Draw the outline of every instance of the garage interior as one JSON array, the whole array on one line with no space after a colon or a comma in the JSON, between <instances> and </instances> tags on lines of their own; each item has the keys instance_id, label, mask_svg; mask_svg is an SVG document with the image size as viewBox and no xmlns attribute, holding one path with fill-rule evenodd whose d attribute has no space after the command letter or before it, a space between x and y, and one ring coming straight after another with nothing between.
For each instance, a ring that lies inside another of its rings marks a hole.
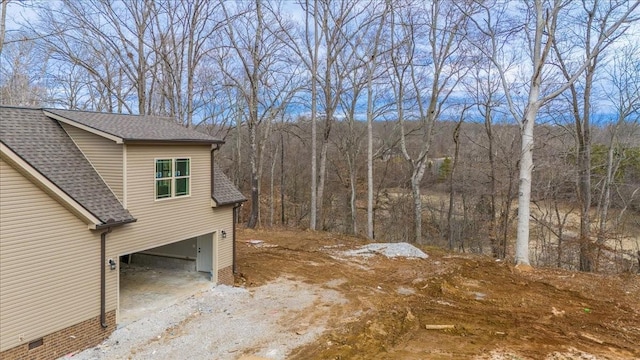
<instances>
[{"instance_id":1,"label":"garage interior","mask_svg":"<svg viewBox=\"0 0 640 360\"><path fill-rule=\"evenodd\" d=\"M185 298L196 292L210 288L215 285L214 271L215 267L214 239L215 233L210 233L204 235L135 253L120 256L118 326L126 325Z\"/></svg>"}]
</instances>

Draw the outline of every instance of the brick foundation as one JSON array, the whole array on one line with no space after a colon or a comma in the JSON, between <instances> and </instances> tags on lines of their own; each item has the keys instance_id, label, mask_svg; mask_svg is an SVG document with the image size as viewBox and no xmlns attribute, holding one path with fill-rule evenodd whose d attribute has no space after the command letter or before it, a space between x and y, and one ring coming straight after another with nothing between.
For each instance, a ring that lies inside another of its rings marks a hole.
<instances>
[{"instance_id":1,"label":"brick foundation","mask_svg":"<svg viewBox=\"0 0 640 360\"><path fill-rule=\"evenodd\" d=\"M233 286L234 284L234 278L232 268L232 266L229 266L222 269L218 270L218 284L230 285Z\"/></svg>"},{"instance_id":2,"label":"brick foundation","mask_svg":"<svg viewBox=\"0 0 640 360\"><path fill-rule=\"evenodd\" d=\"M102 328L99 316L71 326L59 331L43 336L41 345L29 351L29 343L23 344L0 353L0 359L5 360L35 360L56 359L72 352L83 350L96 345L105 340L115 329L115 310L106 313L107 328ZM34 341L39 339L33 339L29 342Z\"/></svg>"}]
</instances>

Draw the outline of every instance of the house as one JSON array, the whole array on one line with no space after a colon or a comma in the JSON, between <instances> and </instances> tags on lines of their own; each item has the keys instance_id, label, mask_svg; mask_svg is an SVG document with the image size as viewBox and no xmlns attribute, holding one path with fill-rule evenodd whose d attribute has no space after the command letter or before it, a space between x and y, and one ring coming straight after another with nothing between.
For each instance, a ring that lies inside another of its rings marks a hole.
<instances>
[{"instance_id":1,"label":"house","mask_svg":"<svg viewBox=\"0 0 640 360\"><path fill-rule=\"evenodd\" d=\"M234 211L245 199L214 163L215 153L223 141L178 125L168 118L47 109L0 107L0 359L54 358L98 344L114 330L118 319L120 260L131 254L160 255L192 261L197 270L209 273L213 282L232 283L234 259Z\"/></svg>"}]
</instances>

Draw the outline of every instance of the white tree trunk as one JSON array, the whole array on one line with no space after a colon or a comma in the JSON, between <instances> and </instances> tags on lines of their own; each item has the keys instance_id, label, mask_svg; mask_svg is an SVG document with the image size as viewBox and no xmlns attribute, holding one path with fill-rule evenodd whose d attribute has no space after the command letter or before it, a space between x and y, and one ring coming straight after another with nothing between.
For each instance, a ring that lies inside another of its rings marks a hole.
<instances>
[{"instance_id":1,"label":"white tree trunk","mask_svg":"<svg viewBox=\"0 0 640 360\"><path fill-rule=\"evenodd\" d=\"M310 223L309 228L316 231L317 213L317 134L317 125L316 121L317 109L317 78L318 56L319 45L318 36L318 17L317 0L315 0L314 3L313 17L314 27L314 52L312 56L311 81L311 166L311 193L310 216ZM308 30L308 14L306 20L306 25ZM307 8L309 6L307 2Z\"/></svg>"},{"instance_id":2,"label":"white tree trunk","mask_svg":"<svg viewBox=\"0 0 640 360\"><path fill-rule=\"evenodd\" d=\"M421 182L424 176L426 168L427 161L425 156L423 161L419 161L415 164L412 172L411 181L412 193L414 204L415 239L416 243L420 244L424 243L422 236L422 209L421 186Z\"/></svg>"},{"instance_id":3,"label":"white tree trunk","mask_svg":"<svg viewBox=\"0 0 640 360\"><path fill-rule=\"evenodd\" d=\"M374 239L374 217L373 208L374 196L373 167L373 132L372 128L373 118L373 77L378 60L378 54L380 39L387 13L390 7L390 2L387 0L384 10L380 17L380 22L374 40L373 48L367 68L368 72L367 91L367 234L370 239Z\"/></svg>"},{"instance_id":4,"label":"white tree trunk","mask_svg":"<svg viewBox=\"0 0 640 360\"><path fill-rule=\"evenodd\" d=\"M351 222L353 235L358 235L357 214L357 208L356 204L357 190L356 186L357 178L355 171L351 171L350 176L350 190L351 194L350 196Z\"/></svg>"},{"instance_id":5,"label":"white tree trunk","mask_svg":"<svg viewBox=\"0 0 640 360\"><path fill-rule=\"evenodd\" d=\"M369 239L374 239L373 207L373 144L372 123L373 119L372 108L372 99L371 76L369 73L368 103L367 120L367 194L367 235Z\"/></svg>"},{"instance_id":6,"label":"white tree trunk","mask_svg":"<svg viewBox=\"0 0 640 360\"><path fill-rule=\"evenodd\" d=\"M414 175L411 179L412 194L414 209L414 223L415 239L416 243L421 244L423 243L422 238L422 206L421 197L420 180Z\"/></svg>"},{"instance_id":7,"label":"white tree trunk","mask_svg":"<svg viewBox=\"0 0 640 360\"><path fill-rule=\"evenodd\" d=\"M317 187L317 211L320 216L320 226L321 228L325 225L322 223L324 218L323 213L323 205L324 193L326 178L326 169L328 146L328 138L322 142L320 154L319 175L319 181Z\"/></svg>"},{"instance_id":8,"label":"white tree trunk","mask_svg":"<svg viewBox=\"0 0 640 360\"><path fill-rule=\"evenodd\" d=\"M540 105L537 101L540 89L540 84L534 81L531 88L529 96L529 101L522 126L521 133L521 152L519 178L518 218L515 261L517 265L530 265L529 260L529 233L530 211L531 190L533 166L534 130L535 119Z\"/></svg>"}]
</instances>

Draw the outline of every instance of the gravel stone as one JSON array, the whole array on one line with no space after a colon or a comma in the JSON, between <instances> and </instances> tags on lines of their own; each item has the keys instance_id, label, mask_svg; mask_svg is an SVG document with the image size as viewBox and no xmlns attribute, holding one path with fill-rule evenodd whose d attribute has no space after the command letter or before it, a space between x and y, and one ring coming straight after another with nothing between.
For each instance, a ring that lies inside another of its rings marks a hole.
<instances>
[{"instance_id":1,"label":"gravel stone","mask_svg":"<svg viewBox=\"0 0 640 360\"><path fill-rule=\"evenodd\" d=\"M337 291L292 280L281 278L267 284L250 290L223 285L199 292L139 320L116 329L109 338L99 345L74 355L73 359L191 359L236 359L243 355L253 355L269 359L284 359L291 350L313 341L325 331L326 316L318 315L318 304L343 304L348 301Z\"/></svg>"},{"instance_id":2,"label":"gravel stone","mask_svg":"<svg viewBox=\"0 0 640 360\"><path fill-rule=\"evenodd\" d=\"M398 243L371 243L354 250L350 250L342 252L342 255L347 256L360 256L367 257L372 256L375 254L379 254L391 258L397 257L414 258L420 258L424 259L428 258L428 255L411 244L404 242Z\"/></svg>"}]
</instances>

